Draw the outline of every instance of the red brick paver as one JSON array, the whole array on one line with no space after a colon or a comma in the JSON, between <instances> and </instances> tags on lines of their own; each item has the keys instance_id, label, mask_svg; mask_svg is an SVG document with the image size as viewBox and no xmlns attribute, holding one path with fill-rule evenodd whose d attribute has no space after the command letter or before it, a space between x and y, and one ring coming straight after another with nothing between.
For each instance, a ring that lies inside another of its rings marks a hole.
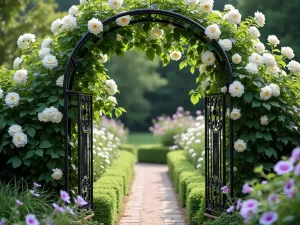
<instances>
[{"instance_id":1,"label":"red brick paver","mask_svg":"<svg viewBox=\"0 0 300 225\"><path fill-rule=\"evenodd\" d=\"M135 166L135 178L130 195L126 204L124 214L119 224L122 225L186 225L185 221L180 208L169 177L167 173L168 169L166 165L146 164L140 164L140 163Z\"/></svg>"}]
</instances>

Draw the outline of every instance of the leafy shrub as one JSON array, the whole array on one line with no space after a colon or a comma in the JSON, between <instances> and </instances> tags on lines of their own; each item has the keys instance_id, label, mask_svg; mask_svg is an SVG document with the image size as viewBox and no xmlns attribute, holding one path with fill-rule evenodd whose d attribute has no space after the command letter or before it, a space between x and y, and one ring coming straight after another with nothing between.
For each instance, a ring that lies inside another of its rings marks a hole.
<instances>
[{"instance_id":1,"label":"leafy shrub","mask_svg":"<svg viewBox=\"0 0 300 225\"><path fill-rule=\"evenodd\" d=\"M123 202L125 194L129 193L129 188L134 171L135 158L133 154L129 152L125 151L120 151L120 157L114 161L108 171L103 174L101 178L97 180L94 184L94 211L95 215L94 218L97 222L102 223L105 225L114 225L117 218L117 212L121 209Z\"/></svg>"},{"instance_id":2,"label":"leafy shrub","mask_svg":"<svg viewBox=\"0 0 300 225\"><path fill-rule=\"evenodd\" d=\"M242 225L244 224L241 218L238 214L239 213L227 214L229 213L225 213L215 219L211 219L203 223L203 225Z\"/></svg>"},{"instance_id":3,"label":"leafy shrub","mask_svg":"<svg viewBox=\"0 0 300 225\"><path fill-rule=\"evenodd\" d=\"M174 145L174 136L186 132L188 128L192 126L195 122L195 120L193 116L191 116L189 111L185 112L183 108L182 107L178 107L177 112L170 117L170 116L166 117L164 116L158 117L156 121L155 119L153 122L153 127L148 128L155 136L159 137L161 143L165 146L170 146Z\"/></svg>"},{"instance_id":4,"label":"leafy shrub","mask_svg":"<svg viewBox=\"0 0 300 225\"><path fill-rule=\"evenodd\" d=\"M123 150L128 151L135 155L136 157L137 155L137 147L134 145L129 144L125 144L120 146L120 150Z\"/></svg>"},{"instance_id":5,"label":"leafy shrub","mask_svg":"<svg viewBox=\"0 0 300 225\"><path fill-rule=\"evenodd\" d=\"M158 163L166 163L167 161L167 155L169 151L170 151L168 147L166 147L158 145L146 145L142 146L139 146L138 149L138 160L139 162Z\"/></svg>"}]
</instances>

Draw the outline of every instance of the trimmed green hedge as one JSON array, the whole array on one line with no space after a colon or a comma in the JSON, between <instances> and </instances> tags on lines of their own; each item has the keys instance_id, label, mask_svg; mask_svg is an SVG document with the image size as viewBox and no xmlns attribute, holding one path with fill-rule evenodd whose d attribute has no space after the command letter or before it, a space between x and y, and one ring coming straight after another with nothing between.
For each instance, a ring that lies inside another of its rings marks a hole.
<instances>
[{"instance_id":1,"label":"trimmed green hedge","mask_svg":"<svg viewBox=\"0 0 300 225\"><path fill-rule=\"evenodd\" d=\"M137 146L129 144L125 144L121 146L120 145L120 150L128 151L135 155L136 157L137 155Z\"/></svg>"},{"instance_id":2,"label":"trimmed green hedge","mask_svg":"<svg viewBox=\"0 0 300 225\"><path fill-rule=\"evenodd\" d=\"M186 206L187 211L187 215L191 223L195 225L199 225L203 223L204 217L203 215L205 207L205 203L204 199L205 193L204 194L205 186L205 178L202 176L200 174L187 159L185 151L170 151L167 156L167 162L169 169L169 174L177 192L178 192L182 206Z\"/></svg>"},{"instance_id":3,"label":"trimmed green hedge","mask_svg":"<svg viewBox=\"0 0 300 225\"><path fill-rule=\"evenodd\" d=\"M158 145L140 145L137 151L138 159L139 162L155 163L159 163L164 164L167 162L167 154L170 152L169 147L162 146Z\"/></svg>"},{"instance_id":4,"label":"trimmed green hedge","mask_svg":"<svg viewBox=\"0 0 300 225\"><path fill-rule=\"evenodd\" d=\"M103 174L101 178L94 183L94 218L97 222L102 223L105 225L114 225L117 218L117 214L120 210L123 203L124 197L129 191L130 185L134 172L135 156L131 153L127 151L120 151L120 157L109 167L108 171Z\"/></svg>"}]
</instances>

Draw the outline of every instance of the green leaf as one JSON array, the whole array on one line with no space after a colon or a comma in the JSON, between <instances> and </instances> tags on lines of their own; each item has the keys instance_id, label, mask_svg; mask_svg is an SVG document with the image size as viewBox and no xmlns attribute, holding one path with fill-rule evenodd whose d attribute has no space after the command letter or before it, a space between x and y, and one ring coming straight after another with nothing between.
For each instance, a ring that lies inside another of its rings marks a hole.
<instances>
[{"instance_id":1,"label":"green leaf","mask_svg":"<svg viewBox=\"0 0 300 225\"><path fill-rule=\"evenodd\" d=\"M21 166L22 162L23 161L19 158L15 158L12 162L12 164L13 168L17 168Z\"/></svg>"},{"instance_id":2,"label":"green leaf","mask_svg":"<svg viewBox=\"0 0 300 225\"><path fill-rule=\"evenodd\" d=\"M273 139L271 134L269 133L264 133L264 139L268 141L272 141Z\"/></svg>"},{"instance_id":3,"label":"green leaf","mask_svg":"<svg viewBox=\"0 0 300 225\"><path fill-rule=\"evenodd\" d=\"M271 104L273 106L278 107L282 107L276 102L269 102L269 104Z\"/></svg>"},{"instance_id":4,"label":"green leaf","mask_svg":"<svg viewBox=\"0 0 300 225\"><path fill-rule=\"evenodd\" d=\"M250 103L253 99L253 94L251 92L247 92L244 94L244 98L246 102Z\"/></svg>"},{"instance_id":5,"label":"green leaf","mask_svg":"<svg viewBox=\"0 0 300 225\"><path fill-rule=\"evenodd\" d=\"M55 95L56 96L52 96L48 99L50 103L51 101L52 103L58 101L59 99L59 97Z\"/></svg>"},{"instance_id":6,"label":"green leaf","mask_svg":"<svg viewBox=\"0 0 300 225\"><path fill-rule=\"evenodd\" d=\"M4 128L6 125L6 121L2 119L0 121L0 130Z\"/></svg>"},{"instance_id":7,"label":"green leaf","mask_svg":"<svg viewBox=\"0 0 300 225\"><path fill-rule=\"evenodd\" d=\"M49 160L47 163L48 170L49 169L51 170L54 169L56 165L56 161L54 160Z\"/></svg>"},{"instance_id":8,"label":"green leaf","mask_svg":"<svg viewBox=\"0 0 300 225\"><path fill-rule=\"evenodd\" d=\"M24 111L20 112L20 118L21 118L28 114L28 111Z\"/></svg>"},{"instance_id":9,"label":"green leaf","mask_svg":"<svg viewBox=\"0 0 300 225\"><path fill-rule=\"evenodd\" d=\"M33 155L34 157L35 151L33 150L31 150L27 152L25 158L23 159L27 159L32 157Z\"/></svg>"},{"instance_id":10,"label":"green leaf","mask_svg":"<svg viewBox=\"0 0 300 225\"><path fill-rule=\"evenodd\" d=\"M43 141L42 143L41 141L39 148L48 148L52 146L52 144L51 143L47 141Z\"/></svg>"},{"instance_id":11,"label":"green leaf","mask_svg":"<svg viewBox=\"0 0 300 225\"><path fill-rule=\"evenodd\" d=\"M152 62L154 60L155 56L155 50L153 48L149 48L146 50L146 54L149 60L150 59Z\"/></svg>"},{"instance_id":12,"label":"green leaf","mask_svg":"<svg viewBox=\"0 0 300 225\"><path fill-rule=\"evenodd\" d=\"M256 138L259 138L257 139L262 138L264 137L264 134L261 132L257 131L256 134Z\"/></svg>"},{"instance_id":13,"label":"green leaf","mask_svg":"<svg viewBox=\"0 0 300 225\"><path fill-rule=\"evenodd\" d=\"M271 107L271 105L267 103L263 103L263 106L270 111Z\"/></svg>"},{"instance_id":14,"label":"green leaf","mask_svg":"<svg viewBox=\"0 0 300 225\"><path fill-rule=\"evenodd\" d=\"M193 104L195 105L199 102L200 96L200 94L195 94L191 95L190 99Z\"/></svg>"},{"instance_id":15,"label":"green leaf","mask_svg":"<svg viewBox=\"0 0 300 225\"><path fill-rule=\"evenodd\" d=\"M284 122L286 118L284 117L286 116L281 115L279 116L278 117L279 121L280 121Z\"/></svg>"},{"instance_id":16,"label":"green leaf","mask_svg":"<svg viewBox=\"0 0 300 225\"><path fill-rule=\"evenodd\" d=\"M36 132L37 131L33 128L31 127L27 129L27 132L29 136L33 138L35 136Z\"/></svg>"},{"instance_id":17,"label":"green leaf","mask_svg":"<svg viewBox=\"0 0 300 225\"><path fill-rule=\"evenodd\" d=\"M35 154L41 157L43 157L44 153L42 149L37 149L35 152Z\"/></svg>"},{"instance_id":18,"label":"green leaf","mask_svg":"<svg viewBox=\"0 0 300 225\"><path fill-rule=\"evenodd\" d=\"M1 145L1 146L5 146L9 144L11 142L9 141L3 141Z\"/></svg>"},{"instance_id":19,"label":"green leaf","mask_svg":"<svg viewBox=\"0 0 300 225\"><path fill-rule=\"evenodd\" d=\"M256 173L260 173L259 174L263 172L263 166L261 165L257 167L254 169L255 174Z\"/></svg>"},{"instance_id":20,"label":"green leaf","mask_svg":"<svg viewBox=\"0 0 300 225\"><path fill-rule=\"evenodd\" d=\"M252 108L259 107L261 106L261 102L257 100L254 99L252 102Z\"/></svg>"}]
</instances>

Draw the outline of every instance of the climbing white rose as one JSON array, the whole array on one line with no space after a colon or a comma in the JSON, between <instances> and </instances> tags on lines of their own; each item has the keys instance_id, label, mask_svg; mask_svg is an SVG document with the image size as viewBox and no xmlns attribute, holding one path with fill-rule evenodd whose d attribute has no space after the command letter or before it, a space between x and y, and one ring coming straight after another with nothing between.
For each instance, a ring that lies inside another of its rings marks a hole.
<instances>
[{"instance_id":1,"label":"climbing white rose","mask_svg":"<svg viewBox=\"0 0 300 225\"><path fill-rule=\"evenodd\" d=\"M230 118L233 120L237 120L241 118L241 110L236 108L234 108L230 114Z\"/></svg>"},{"instance_id":2,"label":"climbing white rose","mask_svg":"<svg viewBox=\"0 0 300 225\"><path fill-rule=\"evenodd\" d=\"M118 89L118 87L116 83L113 79L109 79L111 80L107 80L105 83L107 87L107 89L106 89L109 94L111 95L115 95L117 93Z\"/></svg>"},{"instance_id":3,"label":"climbing white rose","mask_svg":"<svg viewBox=\"0 0 300 225\"><path fill-rule=\"evenodd\" d=\"M251 26L248 31L249 31L250 36L254 39L257 39L261 36L260 32L256 27L252 26Z\"/></svg>"},{"instance_id":4,"label":"climbing white rose","mask_svg":"<svg viewBox=\"0 0 300 225\"><path fill-rule=\"evenodd\" d=\"M269 120L267 115L263 115L265 116L261 116L260 121L261 125L267 126L269 124Z\"/></svg>"},{"instance_id":5,"label":"climbing white rose","mask_svg":"<svg viewBox=\"0 0 300 225\"><path fill-rule=\"evenodd\" d=\"M238 81L234 81L229 87L229 93L230 93L232 97L241 97L244 93L244 87L242 83Z\"/></svg>"},{"instance_id":6,"label":"climbing white rose","mask_svg":"<svg viewBox=\"0 0 300 225\"><path fill-rule=\"evenodd\" d=\"M22 57L19 57L15 58L15 59L13 63L13 68L14 70L19 69L20 65L23 61Z\"/></svg>"},{"instance_id":7,"label":"climbing white rose","mask_svg":"<svg viewBox=\"0 0 300 225\"><path fill-rule=\"evenodd\" d=\"M286 56L288 59L291 59L295 57L295 55L293 49L289 47L282 47L281 50L282 55Z\"/></svg>"},{"instance_id":8,"label":"climbing white rose","mask_svg":"<svg viewBox=\"0 0 300 225\"><path fill-rule=\"evenodd\" d=\"M206 26L205 33L209 39L214 40L216 40L220 38L221 32L220 28L219 27L217 24L211 24L213 25L209 25L207 28Z\"/></svg>"},{"instance_id":9,"label":"climbing white rose","mask_svg":"<svg viewBox=\"0 0 300 225\"><path fill-rule=\"evenodd\" d=\"M254 63L258 65L259 66L261 66L263 63L263 58L260 54L256 53L252 53L250 57L249 56L249 61L250 63Z\"/></svg>"},{"instance_id":10,"label":"climbing white rose","mask_svg":"<svg viewBox=\"0 0 300 225\"><path fill-rule=\"evenodd\" d=\"M200 6L201 11L206 12L204 13L209 13L213 11L213 3L209 2L203 2L205 3L201 3Z\"/></svg>"},{"instance_id":11,"label":"climbing white rose","mask_svg":"<svg viewBox=\"0 0 300 225\"><path fill-rule=\"evenodd\" d=\"M228 51L232 49L232 41L229 39L221 39L218 41L220 45L224 51Z\"/></svg>"},{"instance_id":12,"label":"climbing white rose","mask_svg":"<svg viewBox=\"0 0 300 225\"><path fill-rule=\"evenodd\" d=\"M103 25L101 21L95 18L92 18L92 19L88 21L88 30L92 33L96 35L100 33L101 32L103 32Z\"/></svg>"},{"instance_id":13,"label":"climbing white rose","mask_svg":"<svg viewBox=\"0 0 300 225\"><path fill-rule=\"evenodd\" d=\"M63 115L62 113L58 111L58 109L52 106L53 107L47 108L45 108L43 112L38 114L38 118L41 122L45 122L60 123L62 121Z\"/></svg>"},{"instance_id":14,"label":"climbing white rose","mask_svg":"<svg viewBox=\"0 0 300 225\"><path fill-rule=\"evenodd\" d=\"M115 104L118 104L116 98L113 96L109 96L107 99L107 101L112 102Z\"/></svg>"},{"instance_id":15,"label":"climbing white rose","mask_svg":"<svg viewBox=\"0 0 300 225\"><path fill-rule=\"evenodd\" d=\"M46 55L50 55L51 51L51 49L47 47L42 48L39 52L39 56L42 60Z\"/></svg>"},{"instance_id":16,"label":"climbing white rose","mask_svg":"<svg viewBox=\"0 0 300 225\"><path fill-rule=\"evenodd\" d=\"M60 19L56 19L51 25L51 30L54 35L57 35L61 33L62 29L62 20Z\"/></svg>"},{"instance_id":17,"label":"climbing white rose","mask_svg":"<svg viewBox=\"0 0 300 225\"><path fill-rule=\"evenodd\" d=\"M229 22L231 22L233 24L239 24L241 21L241 15L237 9L235 9L231 10L228 14L228 18Z\"/></svg>"},{"instance_id":18,"label":"climbing white rose","mask_svg":"<svg viewBox=\"0 0 300 225\"><path fill-rule=\"evenodd\" d=\"M209 80L208 79L201 82L201 86L205 91L207 88L210 84Z\"/></svg>"},{"instance_id":19,"label":"climbing white rose","mask_svg":"<svg viewBox=\"0 0 300 225\"><path fill-rule=\"evenodd\" d=\"M214 64L216 59L213 53L209 51L205 51L201 56L201 60L203 64L208 65L212 65Z\"/></svg>"},{"instance_id":20,"label":"climbing white rose","mask_svg":"<svg viewBox=\"0 0 300 225\"><path fill-rule=\"evenodd\" d=\"M224 9L226 11L231 11L235 9L235 7L233 5L229 4L225 4Z\"/></svg>"},{"instance_id":21,"label":"climbing white rose","mask_svg":"<svg viewBox=\"0 0 300 225\"><path fill-rule=\"evenodd\" d=\"M273 66L275 67L268 67L266 71L267 73L277 76L279 74L280 70L278 66Z\"/></svg>"},{"instance_id":22,"label":"climbing white rose","mask_svg":"<svg viewBox=\"0 0 300 225\"><path fill-rule=\"evenodd\" d=\"M47 55L43 58L42 63L44 66L45 67L51 69L52 69L58 66L58 62L56 58L56 56L50 54L48 55Z\"/></svg>"},{"instance_id":23,"label":"climbing white rose","mask_svg":"<svg viewBox=\"0 0 300 225\"><path fill-rule=\"evenodd\" d=\"M288 70L295 74L299 74L300 72L300 63L294 60L292 60L287 66Z\"/></svg>"},{"instance_id":24,"label":"climbing white rose","mask_svg":"<svg viewBox=\"0 0 300 225\"><path fill-rule=\"evenodd\" d=\"M65 16L62 20L62 24L63 28L64 28L68 31L73 31L77 26L77 22L75 17L71 15L67 15L69 16Z\"/></svg>"},{"instance_id":25,"label":"climbing white rose","mask_svg":"<svg viewBox=\"0 0 300 225\"><path fill-rule=\"evenodd\" d=\"M43 112L39 113L38 112L38 117L39 121L44 122L49 122L49 118L47 114Z\"/></svg>"},{"instance_id":26,"label":"climbing white rose","mask_svg":"<svg viewBox=\"0 0 300 225\"><path fill-rule=\"evenodd\" d=\"M54 41L50 38L45 38L47 39L44 39L42 43L41 48L46 48L50 46L50 44Z\"/></svg>"},{"instance_id":27,"label":"climbing white rose","mask_svg":"<svg viewBox=\"0 0 300 225\"><path fill-rule=\"evenodd\" d=\"M121 17L117 19L116 20L116 21L119 26L124 26L122 27L129 25L130 21L131 21L131 17L128 15L126 16Z\"/></svg>"},{"instance_id":28,"label":"climbing white rose","mask_svg":"<svg viewBox=\"0 0 300 225\"><path fill-rule=\"evenodd\" d=\"M240 64L242 60L242 57L238 54L234 54L232 57L232 62L235 64Z\"/></svg>"},{"instance_id":29,"label":"climbing white rose","mask_svg":"<svg viewBox=\"0 0 300 225\"><path fill-rule=\"evenodd\" d=\"M239 152L244 152L246 150L247 146L247 145L244 140L238 139L234 144L234 149Z\"/></svg>"},{"instance_id":30,"label":"climbing white rose","mask_svg":"<svg viewBox=\"0 0 300 225\"><path fill-rule=\"evenodd\" d=\"M119 34L116 35L116 40L119 41L121 41L123 37Z\"/></svg>"},{"instance_id":31,"label":"climbing white rose","mask_svg":"<svg viewBox=\"0 0 300 225\"><path fill-rule=\"evenodd\" d=\"M255 14L255 22L256 22L258 26L263 27L265 24L265 15L262 13L257 11Z\"/></svg>"},{"instance_id":32,"label":"climbing white rose","mask_svg":"<svg viewBox=\"0 0 300 225\"><path fill-rule=\"evenodd\" d=\"M11 108L15 107L19 105L20 95L17 93L13 92L9 92L6 96L5 98L5 102L7 106Z\"/></svg>"},{"instance_id":33,"label":"climbing white rose","mask_svg":"<svg viewBox=\"0 0 300 225\"><path fill-rule=\"evenodd\" d=\"M278 45L280 42L278 38L274 35L269 35L268 38L268 42L272 44L273 45Z\"/></svg>"},{"instance_id":34,"label":"climbing white rose","mask_svg":"<svg viewBox=\"0 0 300 225\"><path fill-rule=\"evenodd\" d=\"M110 8L116 10L114 9L119 9L122 5L123 4L123 0L108 0L108 5Z\"/></svg>"},{"instance_id":35,"label":"climbing white rose","mask_svg":"<svg viewBox=\"0 0 300 225\"><path fill-rule=\"evenodd\" d=\"M69 15L75 16L74 15L78 14L78 7L74 5L70 7L68 13L69 11Z\"/></svg>"},{"instance_id":36,"label":"climbing white rose","mask_svg":"<svg viewBox=\"0 0 300 225\"><path fill-rule=\"evenodd\" d=\"M247 64L245 68L247 72L251 73L252 74L258 74L258 65L254 63L251 62Z\"/></svg>"},{"instance_id":37,"label":"climbing white rose","mask_svg":"<svg viewBox=\"0 0 300 225\"><path fill-rule=\"evenodd\" d=\"M281 96L280 95L280 87L276 84L272 83L268 86L272 89L272 96L277 97Z\"/></svg>"},{"instance_id":38,"label":"climbing white rose","mask_svg":"<svg viewBox=\"0 0 300 225\"><path fill-rule=\"evenodd\" d=\"M199 3L199 0L184 0L184 3L189 6L194 5Z\"/></svg>"},{"instance_id":39,"label":"climbing white rose","mask_svg":"<svg viewBox=\"0 0 300 225\"><path fill-rule=\"evenodd\" d=\"M265 45L262 43L258 43L254 45L255 51L260 54L263 54L265 51Z\"/></svg>"},{"instance_id":40,"label":"climbing white rose","mask_svg":"<svg viewBox=\"0 0 300 225\"><path fill-rule=\"evenodd\" d=\"M36 41L36 38L34 34L26 33L22 35L18 38L17 44L20 49L24 50L28 48L30 44Z\"/></svg>"},{"instance_id":41,"label":"climbing white rose","mask_svg":"<svg viewBox=\"0 0 300 225\"><path fill-rule=\"evenodd\" d=\"M54 180L60 180L62 178L63 174L62 170L57 168L51 170L53 171L53 172L51 176Z\"/></svg>"},{"instance_id":42,"label":"climbing white rose","mask_svg":"<svg viewBox=\"0 0 300 225\"><path fill-rule=\"evenodd\" d=\"M206 72L207 68L208 67L204 64L201 64L199 70L200 74L204 74L202 73Z\"/></svg>"},{"instance_id":43,"label":"climbing white rose","mask_svg":"<svg viewBox=\"0 0 300 225\"><path fill-rule=\"evenodd\" d=\"M23 132L22 127L19 125L11 125L8 130L9 135L12 137L17 133L19 133Z\"/></svg>"},{"instance_id":44,"label":"climbing white rose","mask_svg":"<svg viewBox=\"0 0 300 225\"><path fill-rule=\"evenodd\" d=\"M221 88L221 92L225 94L227 93L227 87L225 86Z\"/></svg>"},{"instance_id":45,"label":"climbing white rose","mask_svg":"<svg viewBox=\"0 0 300 225\"><path fill-rule=\"evenodd\" d=\"M56 81L56 85L60 87L63 87L64 81L64 75L60 76Z\"/></svg>"},{"instance_id":46,"label":"climbing white rose","mask_svg":"<svg viewBox=\"0 0 300 225\"><path fill-rule=\"evenodd\" d=\"M80 5L86 5L87 4L87 0L80 0Z\"/></svg>"},{"instance_id":47,"label":"climbing white rose","mask_svg":"<svg viewBox=\"0 0 300 225\"><path fill-rule=\"evenodd\" d=\"M150 37L153 39L158 39L162 38L163 34L164 36L164 32L163 30L156 27L155 27L151 29L150 33Z\"/></svg>"},{"instance_id":48,"label":"climbing white rose","mask_svg":"<svg viewBox=\"0 0 300 225\"><path fill-rule=\"evenodd\" d=\"M275 58L272 54L268 53L264 53L263 56L263 63L268 67L272 67L276 66L276 62Z\"/></svg>"},{"instance_id":49,"label":"climbing white rose","mask_svg":"<svg viewBox=\"0 0 300 225\"><path fill-rule=\"evenodd\" d=\"M27 70L23 69L19 70L15 72L13 80L18 84L23 84L27 82L28 74Z\"/></svg>"},{"instance_id":50,"label":"climbing white rose","mask_svg":"<svg viewBox=\"0 0 300 225\"><path fill-rule=\"evenodd\" d=\"M100 57L98 61L101 63L106 63L108 60L108 56L105 54L101 54L99 55Z\"/></svg>"},{"instance_id":51,"label":"climbing white rose","mask_svg":"<svg viewBox=\"0 0 300 225\"><path fill-rule=\"evenodd\" d=\"M18 133L15 133L13 137L13 141L14 145L18 148L23 147L27 144L28 140L27 139L27 135L21 132L16 132Z\"/></svg>"},{"instance_id":52,"label":"climbing white rose","mask_svg":"<svg viewBox=\"0 0 300 225\"><path fill-rule=\"evenodd\" d=\"M175 51L177 50L173 51L170 55L170 58L175 61L177 61L181 59L182 55L183 54L179 51Z\"/></svg>"},{"instance_id":53,"label":"climbing white rose","mask_svg":"<svg viewBox=\"0 0 300 225\"><path fill-rule=\"evenodd\" d=\"M0 98L3 98L3 91L0 87Z\"/></svg>"},{"instance_id":54,"label":"climbing white rose","mask_svg":"<svg viewBox=\"0 0 300 225\"><path fill-rule=\"evenodd\" d=\"M272 90L270 86L266 86L263 88L261 88L260 97L260 99L265 101L271 98L272 96Z\"/></svg>"}]
</instances>

